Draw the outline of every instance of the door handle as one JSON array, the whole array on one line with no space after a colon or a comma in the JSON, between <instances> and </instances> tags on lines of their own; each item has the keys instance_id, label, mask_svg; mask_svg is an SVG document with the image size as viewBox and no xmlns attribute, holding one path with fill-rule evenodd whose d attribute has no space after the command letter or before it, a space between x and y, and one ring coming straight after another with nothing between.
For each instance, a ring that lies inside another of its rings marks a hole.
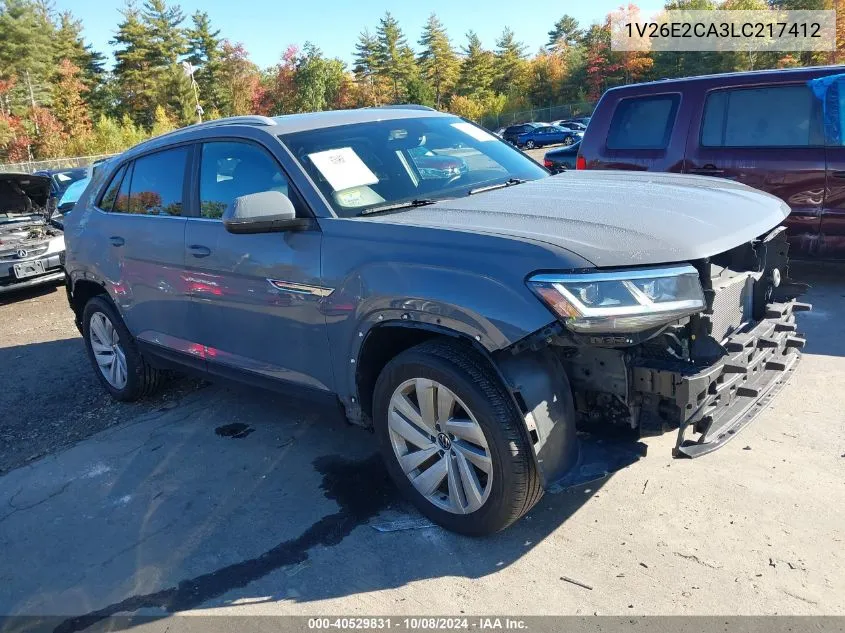
<instances>
[{"instance_id":1,"label":"door handle","mask_svg":"<svg viewBox=\"0 0 845 633\"><path fill-rule=\"evenodd\" d=\"M124 245L125 241L123 237L117 236L111 236L109 239L112 245L116 247L120 247Z\"/></svg>"},{"instance_id":2,"label":"door handle","mask_svg":"<svg viewBox=\"0 0 845 633\"><path fill-rule=\"evenodd\" d=\"M191 253L194 257L199 258L207 257L211 254L211 250L208 247L200 245L192 245L188 247L192 251Z\"/></svg>"}]
</instances>

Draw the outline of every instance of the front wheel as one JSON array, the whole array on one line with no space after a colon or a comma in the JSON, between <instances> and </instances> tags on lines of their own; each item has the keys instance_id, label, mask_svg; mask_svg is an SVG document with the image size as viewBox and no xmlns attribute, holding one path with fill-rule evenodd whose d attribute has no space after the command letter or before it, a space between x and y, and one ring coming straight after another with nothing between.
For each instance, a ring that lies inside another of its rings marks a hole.
<instances>
[{"instance_id":1,"label":"front wheel","mask_svg":"<svg viewBox=\"0 0 845 633\"><path fill-rule=\"evenodd\" d=\"M575 140L574 137L569 136L571 137L568 137L564 138L562 142L564 146L568 146L573 144Z\"/></svg>"},{"instance_id":2,"label":"front wheel","mask_svg":"<svg viewBox=\"0 0 845 633\"><path fill-rule=\"evenodd\" d=\"M471 347L435 339L412 348L390 361L379 376L374 393L374 422L383 458L395 483L425 516L451 530L470 535L489 534L506 528L526 513L540 498L543 492L522 417L498 377Z\"/></svg>"},{"instance_id":3,"label":"front wheel","mask_svg":"<svg viewBox=\"0 0 845 633\"><path fill-rule=\"evenodd\" d=\"M532 149L535 147L535 143L533 140L529 140L525 143L525 147L528 149Z\"/></svg>"}]
</instances>

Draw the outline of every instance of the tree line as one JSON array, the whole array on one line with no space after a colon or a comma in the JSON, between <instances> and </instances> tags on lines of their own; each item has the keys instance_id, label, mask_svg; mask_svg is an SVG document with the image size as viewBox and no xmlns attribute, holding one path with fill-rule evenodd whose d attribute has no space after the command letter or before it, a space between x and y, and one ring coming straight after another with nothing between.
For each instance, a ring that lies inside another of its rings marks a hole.
<instances>
[{"instance_id":1,"label":"tree line","mask_svg":"<svg viewBox=\"0 0 845 633\"><path fill-rule=\"evenodd\" d=\"M475 119L566 103L595 102L607 87L638 81L730 71L840 62L842 52L789 54L713 52L613 52L610 48L610 16L586 26L567 14L551 24L546 45L532 53L509 27L489 47L471 29L457 37L432 13L414 43L393 16L387 11L372 30L365 27L356 41L352 66L325 56L315 43L284 48L276 65L262 69L252 62L244 45L226 39L203 10L187 17L179 5L165 0L129 1L121 11L112 44L113 62L107 70L106 56L84 40L81 22L69 11L57 12L50 0L0 0L0 163L117 152L148 137L203 119L252 113L267 115L402 103L420 103ZM836 9L844 0L668 0L665 9ZM619 8L630 16L638 15L637 5L629 4Z\"/></svg>"}]
</instances>

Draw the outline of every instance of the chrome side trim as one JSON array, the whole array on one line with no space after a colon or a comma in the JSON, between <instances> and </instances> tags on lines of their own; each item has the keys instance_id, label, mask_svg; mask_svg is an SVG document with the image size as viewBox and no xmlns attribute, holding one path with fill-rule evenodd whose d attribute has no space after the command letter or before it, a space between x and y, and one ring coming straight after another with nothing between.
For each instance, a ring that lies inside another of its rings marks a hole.
<instances>
[{"instance_id":1,"label":"chrome side trim","mask_svg":"<svg viewBox=\"0 0 845 633\"><path fill-rule=\"evenodd\" d=\"M313 285L304 284L281 280L267 278L267 280L273 288L283 292L287 292L293 294L315 296L315 297L324 298L329 296L334 292L334 288L329 288Z\"/></svg>"}]
</instances>

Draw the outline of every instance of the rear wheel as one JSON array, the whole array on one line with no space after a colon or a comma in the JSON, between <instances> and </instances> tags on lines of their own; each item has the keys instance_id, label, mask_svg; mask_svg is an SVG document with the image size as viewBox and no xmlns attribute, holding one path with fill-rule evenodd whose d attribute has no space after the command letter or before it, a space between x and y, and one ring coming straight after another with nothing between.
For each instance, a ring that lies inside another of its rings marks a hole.
<instances>
[{"instance_id":1,"label":"rear wheel","mask_svg":"<svg viewBox=\"0 0 845 633\"><path fill-rule=\"evenodd\" d=\"M451 530L472 535L489 534L505 528L525 514L543 495L520 413L496 375L470 347L440 340L427 342L406 351L389 362L378 378L374 396L374 421L383 457L394 481L424 515Z\"/></svg>"},{"instance_id":2,"label":"rear wheel","mask_svg":"<svg viewBox=\"0 0 845 633\"><path fill-rule=\"evenodd\" d=\"M148 364L141 354L119 315L111 303L105 298L99 296L91 299L86 303L82 316L83 337L88 355L94 369L107 391L115 398L122 401L133 401L150 394L158 388L162 380L162 372Z\"/></svg>"}]
</instances>

